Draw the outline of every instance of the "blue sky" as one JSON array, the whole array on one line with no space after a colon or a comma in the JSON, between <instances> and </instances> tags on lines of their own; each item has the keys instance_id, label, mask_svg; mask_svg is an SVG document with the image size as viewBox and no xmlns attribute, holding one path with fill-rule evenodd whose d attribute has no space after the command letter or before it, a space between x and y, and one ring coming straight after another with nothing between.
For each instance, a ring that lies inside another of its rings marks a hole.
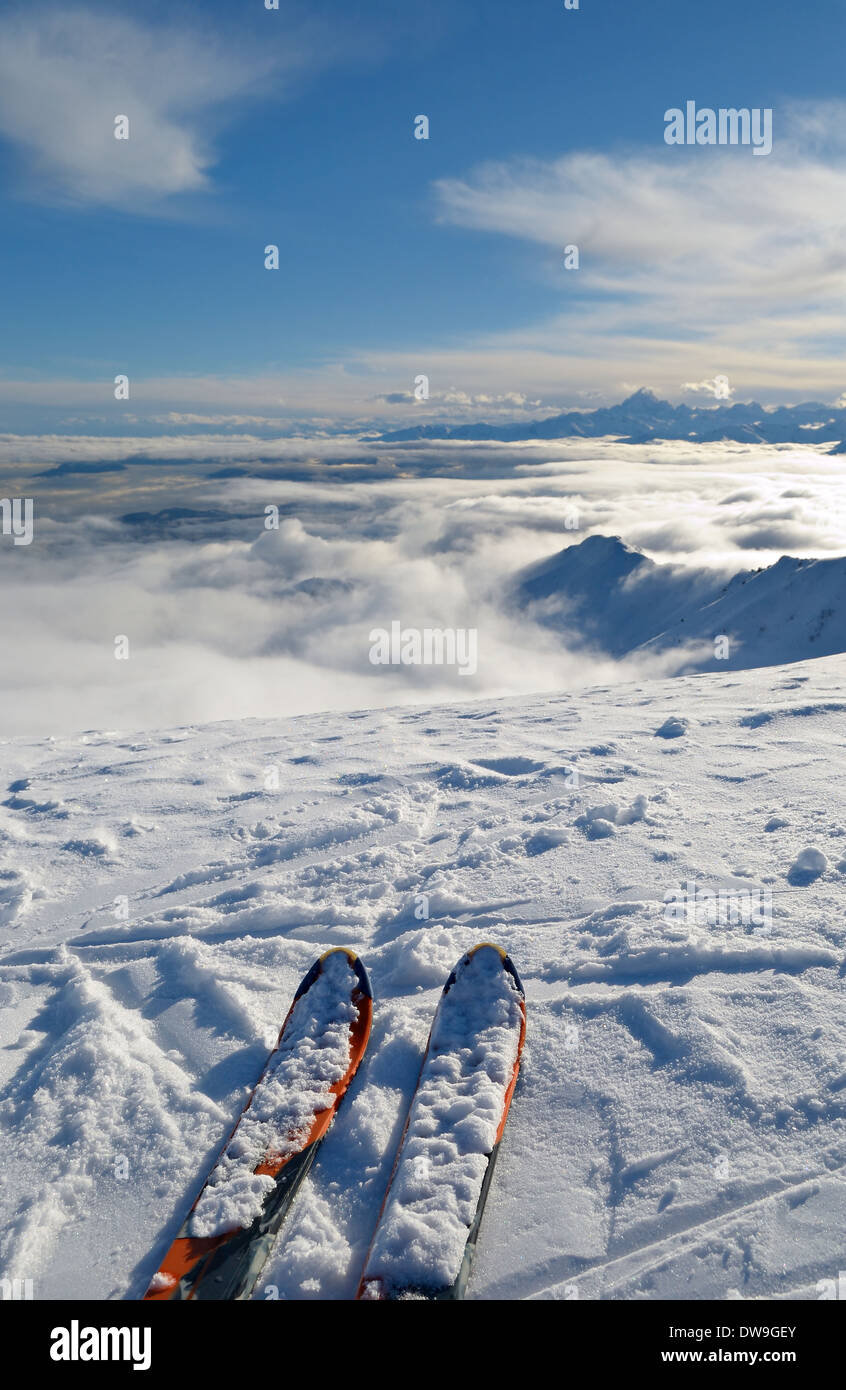
<instances>
[{"instance_id":1,"label":"blue sky","mask_svg":"<svg viewBox=\"0 0 846 1390\"><path fill-rule=\"evenodd\" d=\"M727 373L737 398L836 398L842 391L842 215L846 215L846 106L841 106L845 18L841 0L816 0L811 10L781 0L720 0L704 8L658 0L583 0L577 12L549 2L429 0L423 5L314 3L267 13L259 0L196 5L4 6L0 15L0 247L4 305L0 355L0 429L121 431L240 418L351 421L406 418L415 404L385 405L382 396L408 393L418 371L431 377L429 412L473 417L613 399L643 383L674 397L705 393L714 374ZM663 144L663 113L685 103L773 108L776 145L767 161L744 149L679 151ZM110 382L122 370L131 376L131 402L116 407ZM109 136L116 107L134 122L125 146ZM580 244L580 271L562 271L561 247ZM265 271L262 251L272 241L280 247L280 271ZM413 140L413 117L430 116L430 140Z\"/></svg>"}]
</instances>

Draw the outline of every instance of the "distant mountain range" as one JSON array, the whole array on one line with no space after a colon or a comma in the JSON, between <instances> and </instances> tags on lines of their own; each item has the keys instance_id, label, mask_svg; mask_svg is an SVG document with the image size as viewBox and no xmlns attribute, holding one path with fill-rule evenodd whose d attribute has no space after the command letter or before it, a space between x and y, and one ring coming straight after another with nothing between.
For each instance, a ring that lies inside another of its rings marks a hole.
<instances>
[{"instance_id":1,"label":"distant mountain range","mask_svg":"<svg viewBox=\"0 0 846 1390\"><path fill-rule=\"evenodd\" d=\"M785 556L765 569L738 573L727 582L723 574L671 564L658 564L619 538L594 535L521 572L512 583L510 601L533 620L561 633L568 646L583 646L618 658L638 652L679 652L677 674L710 670L734 670L788 663L846 651L846 557L813 560ZM729 637L727 653L718 658L714 644L718 637Z\"/></svg>"},{"instance_id":2,"label":"distant mountain range","mask_svg":"<svg viewBox=\"0 0 846 1390\"><path fill-rule=\"evenodd\" d=\"M381 435L385 443L433 439L514 441L528 439L616 436L632 444L661 439L676 439L699 442L806 443L838 442L838 448L831 452L846 452L846 409L818 402L768 408L756 402L705 406L672 405L643 388L617 405L586 411L570 411L541 420L491 424L482 422L457 426L441 424L422 424Z\"/></svg>"}]
</instances>

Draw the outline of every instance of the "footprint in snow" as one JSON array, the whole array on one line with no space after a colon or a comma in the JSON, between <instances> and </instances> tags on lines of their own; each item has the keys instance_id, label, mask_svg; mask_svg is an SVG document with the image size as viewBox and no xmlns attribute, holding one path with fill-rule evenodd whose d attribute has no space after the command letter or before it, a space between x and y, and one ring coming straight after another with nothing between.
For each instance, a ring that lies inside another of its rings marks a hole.
<instances>
[{"instance_id":1,"label":"footprint in snow","mask_svg":"<svg viewBox=\"0 0 846 1390\"><path fill-rule=\"evenodd\" d=\"M506 776L517 777L542 770L545 764L527 757L511 756L509 757L485 758L477 758L473 760L476 765L484 768L489 771L496 772Z\"/></svg>"}]
</instances>

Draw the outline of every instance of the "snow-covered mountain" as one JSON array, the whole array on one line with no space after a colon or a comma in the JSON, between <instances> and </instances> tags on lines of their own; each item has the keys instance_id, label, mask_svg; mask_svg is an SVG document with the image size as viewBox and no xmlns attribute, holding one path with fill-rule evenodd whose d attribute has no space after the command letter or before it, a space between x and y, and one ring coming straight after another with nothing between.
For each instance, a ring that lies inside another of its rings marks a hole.
<instances>
[{"instance_id":1,"label":"snow-covered mountain","mask_svg":"<svg viewBox=\"0 0 846 1390\"><path fill-rule=\"evenodd\" d=\"M439 423L416 425L381 435L384 442L436 439L514 441L530 439L589 438L617 436L631 443L643 443L655 439L709 442L724 440L754 443L820 443L842 440L846 434L846 409L819 402L804 402L793 406L765 407L756 401L706 406L671 405L644 387L616 405L583 411L569 411L533 421L520 420L512 424L480 422L456 426Z\"/></svg>"},{"instance_id":2,"label":"snow-covered mountain","mask_svg":"<svg viewBox=\"0 0 846 1390\"><path fill-rule=\"evenodd\" d=\"M569 643L580 641L618 657L640 651L679 652L680 670L728 670L772 665L846 652L846 557L813 560L785 556L764 570L739 572L728 581L717 571L659 564L616 537L592 536L531 567L519 576L513 588L514 600L534 619L565 634ZM728 645L714 646L719 637L728 637Z\"/></svg>"},{"instance_id":3,"label":"snow-covered mountain","mask_svg":"<svg viewBox=\"0 0 846 1390\"><path fill-rule=\"evenodd\" d=\"M449 969L472 942L492 938L508 949L526 984L529 1025L523 1067L496 1172L470 1298L818 1298L817 1284L842 1270L846 1204L846 806L839 776L846 708L846 657L799 665L524 699L219 724L131 736L112 732L3 743L0 993L0 1264L5 1276L33 1279L35 1298L139 1296L176 1229L265 1059L299 979L329 945L354 945L368 966L376 998L371 1048L261 1279L286 1299L350 1298L362 1268L438 994Z\"/></svg>"}]
</instances>

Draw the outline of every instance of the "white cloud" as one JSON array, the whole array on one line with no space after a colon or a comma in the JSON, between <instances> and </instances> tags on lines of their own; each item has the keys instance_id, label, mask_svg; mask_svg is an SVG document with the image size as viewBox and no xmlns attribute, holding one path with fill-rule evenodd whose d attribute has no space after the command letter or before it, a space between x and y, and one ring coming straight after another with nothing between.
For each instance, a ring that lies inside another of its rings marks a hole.
<instances>
[{"instance_id":1,"label":"white cloud","mask_svg":"<svg viewBox=\"0 0 846 1390\"><path fill-rule=\"evenodd\" d=\"M846 253L838 229L846 208L846 165L843 142L823 145L808 138L808 108L795 109L782 123L786 129L771 157L752 166L741 149L686 152L676 159L657 143L654 152L602 154L576 153L551 162L527 161L483 166L466 180L443 180L437 185L444 217L463 226L508 234L559 250L569 239L580 243L586 278L605 294L635 296L630 321L639 317L638 297L662 307L676 327L685 322L689 306L697 305L696 330L737 313L738 304L781 313L791 305L812 303L824 311L833 291L842 302ZM838 136L846 123L846 103L832 103L816 113L818 127Z\"/></svg>"},{"instance_id":2,"label":"white cloud","mask_svg":"<svg viewBox=\"0 0 846 1390\"><path fill-rule=\"evenodd\" d=\"M846 251L840 229L846 217L846 102L830 102L778 111L778 138L771 157L754 161L744 149L668 151L657 132L655 149L603 153L577 152L552 161L521 160L483 165L465 178L441 180L436 186L444 221L534 243L542 248L553 294L569 303L543 322L489 339L485 345L493 361L506 345L514 352L513 374L526 386L526 370L545 352L572 371L574 383L605 384L631 375L636 362L638 381L668 392L678 389L680 367L690 382L703 384L727 374L739 393L842 389L846 284ZM578 243L582 268L569 272L563 268L563 246ZM544 387L545 376L531 379L531 386Z\"/></svg>"},{"instance_id":3,"label":"white cloud","mask_svg":"<svg viewBox=\"0 0 846 1390\"><path fill-rule=\"evenodd\" d=\"M728 401L735 392L725 376L719 375L713 378L697 382L686 382L682 384L682 391L694 394L704 394L718 400Z\"/></svg>"},{"instance_id":4,"label":"white cloud","mask_svg":"<svg viewBox=\"0 0 846 1390\"><path fill-rule=\"evenodd\" d=\"M613 681L636 671L590 654L509 613L502 587L514 571L595 533L622 536L663 562L735 571L773 562L784 549L807 555L842 554L846 532L846 476L840 459L809 448L669 442L630 447L605 440L400 448L346 440L169 439L17 441L0 436L0 463L9 493L15 469L24 494L36 497L36 540L26 549L0 543L8 660L0 677L0 721L7 732L55 732L94 727L138 728L211 719L490 696ZM367 659L369 630L395 620L417 627L475 627L479 634L479 670L471 679L436 668L374 668ZM34 479L53 460L67 461L70 449L84 462L149 455L149 464L131 462L122 474ZM251 450L291 476L209 479L209 458L249 458ZM187 508L195 515L162 530L118 525L122 513ZM348 465L370 458L384 475L363 483ZM112 643L119 632L131 636L131 660L115 662ZM264 530L266 505L280 507L280 531ZM642 675L670 672L664 659L636 669ZM581 529L566 529L574 510Z\"/></svg>"},{"instance_id":5,"label":"white cloud","mask_svg":"<svg viewBox=\"0 0 846 1390\"><path fill-rule=\"evenodd\" d=\"M292 40L282 61L211 37L206 31L150 24L103 9L68 6L52 8L39 5L0 18L0 133L20 150L25 168L25 192L78 202L148 209L173 195L207 191L214 158L213 137L221 104L253 94L273 68L296 68L303 57ZM117 115L129 117L130 139L114 139L114 123Z\"/></svg>"}]
</instances>

